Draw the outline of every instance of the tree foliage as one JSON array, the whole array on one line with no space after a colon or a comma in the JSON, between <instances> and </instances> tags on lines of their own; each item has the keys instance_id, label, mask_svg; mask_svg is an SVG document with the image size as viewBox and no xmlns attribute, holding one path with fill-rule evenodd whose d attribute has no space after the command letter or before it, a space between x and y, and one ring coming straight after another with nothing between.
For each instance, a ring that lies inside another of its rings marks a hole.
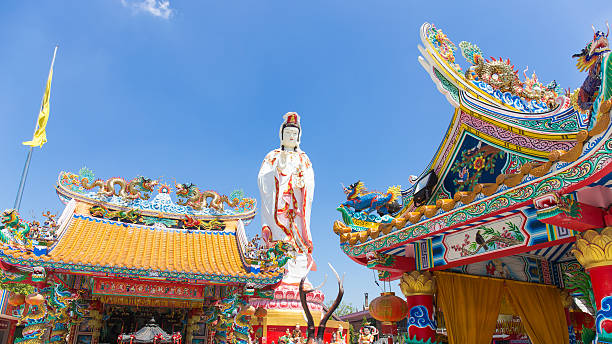
<instances>
[{"instance_id":1,"label":"tree foliage","mask_svg":"<svg viewBox=\"0 0 612 344\"><path fill-rule=\"evenodd\" d=\"M338 316L339 317L356 312L357 312L357 308L352 305L352 303L347 303L341 302L337 309L334 311L334 315ZM328 309L331 305L331 302L329 304L325 304Z\"/></svg>"}]
</instances>

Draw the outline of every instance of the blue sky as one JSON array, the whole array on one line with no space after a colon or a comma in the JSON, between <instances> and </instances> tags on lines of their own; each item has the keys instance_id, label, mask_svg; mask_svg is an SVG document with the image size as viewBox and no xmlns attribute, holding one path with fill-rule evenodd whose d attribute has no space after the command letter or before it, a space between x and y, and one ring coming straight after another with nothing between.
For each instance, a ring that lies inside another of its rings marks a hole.
<instances>
[{"instance_id":1,"label":"blue sky","mask_svg":"<svg viewBox=\"0 0 612 344\"><path fill-rule=\"evenodd\" d=\"M452 109L417 62L420 25L427 20L439 26L456 44L463 39L478 44L486 56L509 57L521 72L527 65L544 83L554 79L563 87L579 88L586 75L576 71L571 55L580 51L592 37L591 23L602 29L606 19L612 20L612 2L607 1L421 2L402 0L367 1L355 0L268 1L93 0L87 1L5 1L0 4L0 105L1 133L0 207L12 207L27 149L19 143L31 137L55 43L59 45L51 96L51 115L47 130L48 144L35 150L21 209L24 218L39 217L43 210L61 211L62 206L52 189L60 170L76 171L85 164L103 178L144 176L189 182L227 194L239 187L252 197L259 197L256 180L261 161L268 151L278 146L278 129L284 113L296 110L302 117L302 149L308 153L315 169L316 187L312 216L312 230L319 270L310 276L314 284L322 280L328 260L347 275L345 301L361 306L364 292L379 294L371 271L350 261L339 249L338 238L331 230L333 221L340 218L335 208L344 199L340 186L361 179L370 189L383 189L392 184L408 185L408 175L420 173L434 153L452 116ZM259 217L247 228L250 236L260 231ZM334 297L337 287L330 279L323 290Z\"/></svg>"}]
</instances>

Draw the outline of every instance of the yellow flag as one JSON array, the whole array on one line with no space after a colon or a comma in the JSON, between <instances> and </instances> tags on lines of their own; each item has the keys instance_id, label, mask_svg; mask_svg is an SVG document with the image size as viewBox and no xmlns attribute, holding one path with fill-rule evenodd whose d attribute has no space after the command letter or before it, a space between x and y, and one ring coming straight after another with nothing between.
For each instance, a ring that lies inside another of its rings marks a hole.
<instances>
[{"instance_id":1,"label":"yellow flag","mask_svg":"<svg viewBox=\"0 0 612 344\"><path fill-rule=\"evenodd\" d=\"M47 142L46 133L46 127L49 116L49 105L51 84L53 72L53 64L55 57L55 52L48 78L40 112L38 116L36 128L35 132L31 141L26 141L22 144L32 147L42 147L43 144Z\"/></svg>"}]
</instances>

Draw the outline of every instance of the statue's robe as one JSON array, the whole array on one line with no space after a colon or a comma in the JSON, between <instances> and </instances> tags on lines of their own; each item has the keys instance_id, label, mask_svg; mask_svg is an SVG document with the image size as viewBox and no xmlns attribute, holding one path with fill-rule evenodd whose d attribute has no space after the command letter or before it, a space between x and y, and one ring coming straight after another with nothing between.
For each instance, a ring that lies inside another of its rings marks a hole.
<instances>
[{"instance_id":1,"label":"statue's robe","mask_svg":"<svg viewBox=\"0 0 612 344\"><path fill-rule=\"evenodd\" d=\"M261 197L262 230L265 240L274 241L280 240L288 242L293 245L298 254L305 254L310 262L313 247L310 229L310 217L315 183L312 165L307 155L302 150L288 151L280 149L275 149L267 154L261 166L258 176L258 181Z\"/></svg>"}]
</instances>

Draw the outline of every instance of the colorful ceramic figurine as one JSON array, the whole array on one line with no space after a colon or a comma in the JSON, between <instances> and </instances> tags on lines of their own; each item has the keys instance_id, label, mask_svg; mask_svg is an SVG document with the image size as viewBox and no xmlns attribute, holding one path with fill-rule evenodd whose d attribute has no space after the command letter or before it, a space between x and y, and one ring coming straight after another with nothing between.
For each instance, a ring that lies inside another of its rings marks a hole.
<instances>
[{"instance_id":1,"label":"colorful ceramic figurine","mask_svg":"<svg viewBox=\"0 0 612 344\"><path fill-rule=\"evenodd\" d=\"M343 327L340 325L336 332L333 333L332 343L337 344L346 344L346 342L343 333Z\"/></svg>"},{"instance_id":2,"label":"colorful ceramic figurine","mask_svg":"<svg viewBox=\"0 0 612 344\"><path fill-rule=\"evenodd\" d=\"M300 327L297 323L294 330L292 334L293 344L301 344L305 343Z\"/></svg>"},{"instance_id":3,"label":"colorful ceramic figurine","mask_svg":"<svg viewBox=\"0 0 612 344\"><path fill-rule=\"evenodd\" d=\"M359 344L370 344L374 342L375 338L375 337L378 333L378 331L374 326L368 325L364 325L359 331L360 335L359 336Z\"/></svg>"}]
</instances>

